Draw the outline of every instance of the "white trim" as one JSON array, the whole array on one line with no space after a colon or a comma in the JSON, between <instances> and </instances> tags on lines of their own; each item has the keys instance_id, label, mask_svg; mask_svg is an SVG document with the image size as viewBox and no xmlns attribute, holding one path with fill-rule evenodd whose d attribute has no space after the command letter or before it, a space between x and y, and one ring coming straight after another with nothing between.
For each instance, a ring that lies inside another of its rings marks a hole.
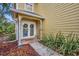
<instances>
[{"instance_id":1,"label":"white trim","mask_svg":"<svg viewBox=\"0 0 79 59\"><path fill-rule=\"evenodd\" d=\"M31 4L33 4L32 7L32 12L34 12L34 3Z\"/></svg>"},{"instance_id":2,"label":"white trim","mask_svg":"<svg viewBox=\"0 0 79 59\"><path fill-rule=\"evenodd\" d=\"M19 37L18 42L18 46L22 45L21 38L21 18L22 17L18 16L19 24L18 23L19 27L18 25L19 29L18 27L18 34L19 36L18 39Z\"/></svg>"},{"instance_id":3,"label":"white trim","mask_svg":"<svg viewBox=\"0 0 79 59\"><path fill-rule=\"evenodd\" d=\"M20 39L18 37L18 19L15 23L15 27L16 39L16 40Z\"/></svg>"},{"instance_id":4,"label":"white trim","mask_svg":"<svg viewBox=\"0 0 79 59\"><path fill-rule=\"evenodd\" d=\"M18 3L16 3L16 9L18 9Z\"/></svg>"},{"instance_id":5,"label":"white trim","mask_svg":"<svg viewBox=\"0 0 79 59\"><path fill-rule=\"evenodd\" d=\"M11 7L11 11L15 12L13 13L18 13L30 16L35 17L36 17L42 20L46 18L34 12L29 11L25 11L16 9L12 9Z\"/></svg>"}]
</instances>

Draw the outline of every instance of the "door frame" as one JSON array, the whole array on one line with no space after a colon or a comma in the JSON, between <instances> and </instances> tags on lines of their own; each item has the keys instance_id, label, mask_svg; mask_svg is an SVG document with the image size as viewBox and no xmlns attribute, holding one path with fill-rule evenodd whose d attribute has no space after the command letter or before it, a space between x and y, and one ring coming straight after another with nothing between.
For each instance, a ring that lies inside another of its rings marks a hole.
<instances>
[{"instance_id":1,"label":"door frame","mask_svg":"<svg viewBox=\"0 0 79 59\"><path fill-rule=\"evenodd\" d=\"M36 37L36 22L30 21L28 21L24 20L26 21L22 21L22 26L21 24L22 30L22 39L25 39L32 38ZM27 37L23 37L23 26L24 24L28 24L28 36ZM30 24L34 24L34 35L32 36L30 36Z\"/></svg>"}]
</instances>

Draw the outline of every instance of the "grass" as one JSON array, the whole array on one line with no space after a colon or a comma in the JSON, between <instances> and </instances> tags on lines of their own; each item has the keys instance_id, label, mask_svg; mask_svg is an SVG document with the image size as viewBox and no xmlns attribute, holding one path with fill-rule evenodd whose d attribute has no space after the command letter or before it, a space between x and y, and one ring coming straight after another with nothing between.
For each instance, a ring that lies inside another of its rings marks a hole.
<instances>
[{"instance_id":1,"label":"grass","mask_svg":"<svg viewBox=\"0 0 79 59\"><path fill-rule=\"evenodd\" d=\"M60 32L55 35L57 36L51 35L53 34L47 35L46 34L40 42L45 45L52 49L56 50L58 53L65 55L78 55L79 53L79 39L77 35L73 33L71 33L66 36L65 36Z\"/></svg>"}]
</instances>

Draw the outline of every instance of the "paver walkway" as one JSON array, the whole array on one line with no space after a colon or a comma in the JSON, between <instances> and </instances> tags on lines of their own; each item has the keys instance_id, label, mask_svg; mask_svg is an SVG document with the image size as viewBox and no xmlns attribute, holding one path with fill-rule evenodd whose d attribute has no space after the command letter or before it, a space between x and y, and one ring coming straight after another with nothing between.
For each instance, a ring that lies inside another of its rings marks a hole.
<instances>
[{"instance_id":1,"label":"paver walkway","mask_svg":"<svg viewBox=\"0 0 79 59\"><path fill-rule=\"evenodd\" d=\"M36 51L39 55L44 56L61 56L63 55L59 54L56 52L45 46L38 42L31 42L30 44Z\"/></svg>"}]
</instances>

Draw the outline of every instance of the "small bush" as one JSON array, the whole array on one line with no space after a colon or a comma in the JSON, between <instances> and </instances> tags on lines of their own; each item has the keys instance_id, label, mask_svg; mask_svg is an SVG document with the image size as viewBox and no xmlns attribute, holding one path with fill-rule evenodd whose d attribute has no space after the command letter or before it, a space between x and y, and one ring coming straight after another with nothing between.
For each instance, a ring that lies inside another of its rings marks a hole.
<instances>
[{"instance_id":1,"label":"small bush","mask_svg":"<svg viewBox=\"0 0 79 59\"><path fill-rule=\"evenodd\" d=\"M78 39L75 34L71 34L73 33L70 34L67 36L65 42L64 40L64 44L62 44L62 46L60 50L62 50L60 52L64 55L77 55L75 53L77 50L79 45L77 41Z\"/></svg>"},{"instance_id":2,"label":"small bush","mask_svg":"<svg viewBox=\"0 0 79 59\"><path fill-rule=\"evenodd\" d=\"M16 39L16 37L15 33L11 34L10 33L8 40L10 40L11 41Z\"/></svg>"},{"instance_id":3,"label":"small bush","mask_svg":"<svg viewBox=\"0 0 79 59\"><path fill-rule=\"evenodd\" d=\"M45 35L43 36L43 40L39 41L41 42L45 45L49 47L49 48L53 48L50 46L53 46L54 42L54 36L50 34L51 35Z\"/></svg>"}]
</instances>

